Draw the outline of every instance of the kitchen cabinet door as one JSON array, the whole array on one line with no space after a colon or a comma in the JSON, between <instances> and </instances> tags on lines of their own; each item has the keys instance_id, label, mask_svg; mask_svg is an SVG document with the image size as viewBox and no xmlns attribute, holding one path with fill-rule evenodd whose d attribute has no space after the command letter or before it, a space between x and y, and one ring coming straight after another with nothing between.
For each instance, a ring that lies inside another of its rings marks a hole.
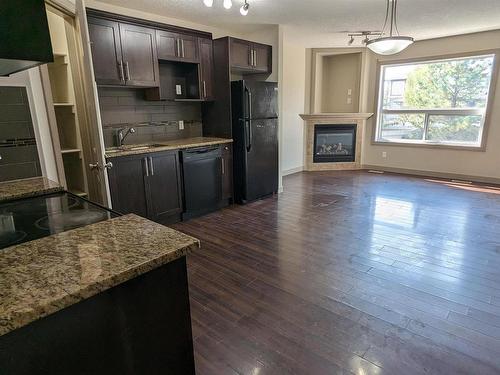
<instances>
[{"instance_id":1,"label":"kitchen cabinet door","mask_svg":"<svg viewBox=\"0 0 500 375\"><path fill-rule=\"evenodd\" d=\"M232 145L227 144L221 146L222 150L222 200L227 202L233 198L233 162Z\"/></svg>"},{"instance_id":2,"label":"kitchen cabinet door","mask_svg":"<svg viewBox=\"0 0 500 375\"><path fill-rule=\"evenodd\" d=\"M182 61L186 62L199 63L199 57L198 42L196 37L188 35L183 34L179 34L179 38L181 57Z\"/></svg>"},{"instance_id":3,"label":"kitchen cabinet door","mask_svg":"<svg viewBox=\"0 0 500 375\"><path fill-rule=\"evenodd\" d=\"M253 44L252 47L254 55L254 70L264 73L272 73L272 47L268 45L257 44Z\"/></svg>"},{"instance_id":4,"label":"kitchen cabinet door","mask_svg":"<svg viewBox=\"0 0 500 375\"><path fill-rule=\"evenodd\" d=\"M144 217L148 216L146 196L146 186L145 182L146 176L146 160L142 154L137 156L128 156L109 159L113 164L112 168L108 170L109 184L113 209L123 214L133 213Z\"/></svg>"},{"instance_id":5,"label":"kitchen cabinet door","mask_svg":"<svg viewBox=\"0 0 500 375\"><path fill-rule=\"evenodd\" d=\"M200 37L199 41L200 63L200 88L201 98L204 100L214 100L214 92L213 84L214 80L213 51L213 45L211 39L201 39Z\"/></svg>"},{"instance_id":6,"label":"kitchen cabinet door","mask_svg":"<svg viewBox=\"0 0 500 375\"><path fill-rule=\"evenodd\" d=\"M149 218L155 221L163 223L171 223L179 220L182 209L182 191L179 155L178 151L170 151L151 154L147 157L149 164L149 175L147 179L148 209L148 214Z\"/></svg>"},{"instance_id":7,"label":"kitchen cabinet door","mask_svg":"<svg viewBox=\"0 0 500 375\"><path fill-rule=\"evenodd\" d=\"M158 57L161 60L169 60L178 61L180 54L179 46L178 41L178 34L161 30L156 30Z\"/></svg>"},{"instance_id":8,"label":"kitchen cabinet door","mask_svg":"<svg viewBox=\"0 0 500 375\"><path fill-rule=\"evenodd\" d=\"M159 67L156 42L155 30L144 27L120 23L120 35L125 79L128 86L151 87L155 87L159 86Z\"/></svg>"},{"instance_id":9,"label":"kitchen cabinet door","mask_svg":"<svg viewBox=\"0 0 500 375\"><path fill-rule=\"evenodd\" d=\"M232 69L241 70L252 70L253 68L251 64L251 43L247 41L231 38L230 39L230 64Z\"/></svg>"},{"instance_id":10,"label":"kitchen cabinet door","mask_svg":"<svg viewBox=\"0 0 500 375\"><path fill-rule=\"evenodd\" d=\"M122 55L120 38L119 23L98 18L88 17L88 23L89 35L91 43L92 58L96 83L103 85L125 85L124 70L122 63Z\"/></svg>"}]
</instances>

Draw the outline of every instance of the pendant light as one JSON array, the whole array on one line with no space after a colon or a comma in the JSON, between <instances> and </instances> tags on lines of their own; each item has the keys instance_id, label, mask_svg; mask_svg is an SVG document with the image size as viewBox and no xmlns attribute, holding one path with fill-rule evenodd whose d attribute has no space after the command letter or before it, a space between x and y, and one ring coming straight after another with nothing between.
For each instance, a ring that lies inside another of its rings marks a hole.
<instances>
[{"instance_id":1,"label":"pendant light","mask_svg":"<svg viewBox=\"0 0 500 375\"><path fill-rule=\"evenodd\" d=\"M232 0L224 0L223 3L223 7L226 9L230 9L232 6Z\"/></svg>"},{"instance_id":2,"label":"pendant light","mask_svg":"<svg viewBox=\"0 0 500 375\"><path fill-rule=\"evenodd\" d=\"M204 2L205 6L210 7L214 6L213 5L213 0L203 0L203 4Z\"/></svg>"},{"instance_id":3,"label":"pendant light","mask_svg":"<svg viewBox=\"0 0 500 375\"><path fill-rule=\"evenodd\" d=\"M398 0L387 0L386 15L381 37L367 41L366 46L375 53L382 55L390 55L399 53L405 49L414 42L414 38L407 36L400 36L397 26L397 6ZM387 31L386 30L389 22L389 34L387 37Z\"/></svg>"}]
</instances>

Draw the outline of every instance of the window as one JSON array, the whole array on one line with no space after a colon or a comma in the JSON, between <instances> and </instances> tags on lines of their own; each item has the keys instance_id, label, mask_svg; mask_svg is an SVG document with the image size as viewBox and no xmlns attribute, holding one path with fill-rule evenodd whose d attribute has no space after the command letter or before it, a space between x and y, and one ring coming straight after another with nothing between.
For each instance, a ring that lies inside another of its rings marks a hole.
<instances>
[{"instance_id":1,"label":"window","mask_svg":"<svg viewBox=\"0 0 500 375\"><path fill-rule=\"evenodd\" d=\"M472 147L481 147L485 119L488 108L489 95L495 62L495 54L427 61L415 63L393 64L385 64L380 67L379 97L377 125L375 142L423 144Z\"/></svg>"}]
</instances>

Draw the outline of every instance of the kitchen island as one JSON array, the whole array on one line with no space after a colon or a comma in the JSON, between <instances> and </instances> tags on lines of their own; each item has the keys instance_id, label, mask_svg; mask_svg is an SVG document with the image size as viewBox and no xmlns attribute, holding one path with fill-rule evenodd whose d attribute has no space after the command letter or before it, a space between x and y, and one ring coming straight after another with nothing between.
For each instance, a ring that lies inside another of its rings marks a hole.
<instances>
[{"instance_id":1,"label":"kitchen island","mask_svg":"<svg viewBox=\"0 0 500 375\"><path fill-rule=\"evenodd\" d=\"M49 374L194 374L194 365L186 265L186 254L199 247L199 240L132 214L114 218L5 248L0 251L0 374Z\"/></svg>"}]
</instances>

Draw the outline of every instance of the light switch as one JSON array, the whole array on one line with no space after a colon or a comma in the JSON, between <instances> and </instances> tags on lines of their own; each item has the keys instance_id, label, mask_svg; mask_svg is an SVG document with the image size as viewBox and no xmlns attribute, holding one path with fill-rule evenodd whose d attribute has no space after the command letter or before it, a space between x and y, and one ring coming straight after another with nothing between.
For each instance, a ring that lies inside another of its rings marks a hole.
<instances>
[{"instance_id":1,"label":"light switch","mask_svg":"<svg viewBox=\"0 0 500 375\"><path fill-rule=\"evenodd\" d=\"M182 95L182 86L180 85L176 85L176 95Z\"/></svg>"},{"instance_id":2,"label":"light switch","mask_svg":"<svg viewBox=\"0 0 500 375\"><path fill-rule=\"evenodd\" d=\"M347 95L350 96L352 95L352 89L348 89L347 91Z\"/></svg>"},{"instance_id":3,"label":"light switch","mask_svg":"<svg viewBox=\"0 0 500 375\"><path fill-rule=\"evenodd\" d=\"M179 128L179 130L184 130L184 122L183 120L179 120L178 122Z\"/></svg>"}]
</instances>

